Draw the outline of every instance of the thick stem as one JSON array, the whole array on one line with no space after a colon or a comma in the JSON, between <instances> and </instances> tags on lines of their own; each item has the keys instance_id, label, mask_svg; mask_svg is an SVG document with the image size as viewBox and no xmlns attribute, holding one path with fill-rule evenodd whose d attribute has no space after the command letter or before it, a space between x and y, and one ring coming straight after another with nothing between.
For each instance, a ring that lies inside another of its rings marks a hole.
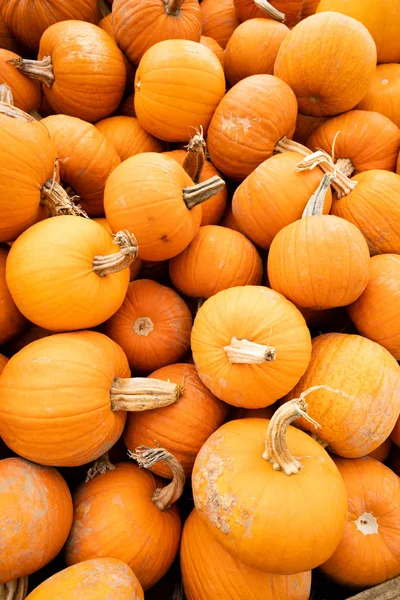
<instances>
[{"instance_id":1,"label":"thick stem","mask_svg":"<svg viewBox=\"0 0 400 600\"><path fill-rule=\"evenodd\" d=\"M117 273L122 270L129 267L137 257L138 253L138 246L136 238L133 234L126 230L117 232L113 237L113 243L120 247L120 252L104 256L100 255L93 256L92 267L94 272L101 277Z\"/></svg>"},{"instance_id":2,"label":"thick stem","mask_svg":"<svg viewBox=\"0 0 400 600\"><path fill-rule=\"evenodd\" d=\"M41 60L34 60L18 58L8 60L7 62L14 65L19 70L31 79L38 80L48 87L50 88L54 81L54 74L51 56L46 56Z\"/></svg>"},{"instance_id":3,"label":"thick stem","mask_svg":"<svg viewBox=\"0 0 400 600\"><path fill-rule=\"evenodd\" d=\"M206 154L206 145L203 134L202 126L191 139L186 147L187 151L182 167L191 178L195 184L199 183L200 176L206 159L205 152Z\"/></svg>"},{"instance_id":4,"label":"thick stem","mask_svg":"<svg viewBox=\"0 0 400 600\"><path fill-rule=\"evenodd\" d=\"M230 344L224 347L224 350L231 364L262 364L276 360L276 350L272 347L252 342L246 339L239 340L235 335L231 340Z\"/></svg>"},{"instance_id":5,"label":"thick stem","mask_svg":"<svg viewBox=\"0 0 400 600\"><path fill-rule=\"evenodd\" d=\"M323 213L324 206L327 192L331 184L334 179L334 175L329 173L325 173L322 178L320 183L317 189L310 198L303 212L302 218L313 216L322 215Z\"/></svg>"},{"instance_id":6,"label":"thick stem","mask_svg":"<svg viewBox=\"0 0 400 600\"><path fill-rule=\"evenodd\" d=\"M172 16L177 16L180 14L180 10L184 2L184 0L164 0L164 8L167 15Z\"/></svg>"},{"instance_id":7,"label":"thick stem","mask_svg":"<svg viewBox=\"0 0 400 600\"><path fill-rule=\"evenodd\" d=\"M115 378L110 391L111 407L112 411L126 411L135 412L154 409L167 406L177 401L183 393L183 386L166 381L149 378L137 378Z\"/></svg>"},{"instance_id":8,"label":"thick stem","mask_svg":"<svg viewBox=\"0 0 400 600\"><path fill-rule=\"evenodd\" d=\"M0 114L23 121L32 122L37 121L32 116L18 108L12 105L5 102L0 102Z\"/></svg>"},{"instance_id":9,"label":"thick stem","mask_svg":"<svg viewBox=\"0 0 400 600\"><path fill-rule=\"evenodd\" d=\"M3 83L1 84L0 85L0 102L2 102L9 105L14 105L13 95L11 89L7 84Z\"/></svg>"},{"instance_id":10,"label":"thick stem","mask_svg":"<svg viewBox=\"0 0 400 600\"><path fill-rule=\"evenodd\" d=\"M254 4L261 10L270 18L281 22L285 22L285 14L281 12L274 7L266 0L254 0Z\"/></svg>"},{"instance_id":11,"label":"thick stem","mask_svg":"<svg viewBox=\"0 0 400 600\"><path fill-rule=\"evenodd\" d=\"M189 210L214 196L224 188L225 183L219 176L215 176L203 182L195 185L183 188L183 199L186 205Z\"/></svg>"},{"instance_id":12,"label":"thick stem","mask_svg":"<svg viewBox=\"0 0 400 600\"><path fill-rule=\"evenodd\" d=\"M79 205L75 204L61 185L54 178L47 180L41 190L41 203L49 209L52 216L70 215L88 218L87 214L83 210Z\"/></svg>"},{"instance_id":13,"label":"thick stem","mask_svg":"<svg viewBox=\"0 0 400 600\"><path fill-rule=\"evenodd\" d=\"M25 600L28 593L28 576L22 577L0 585L0 600Z\"/></svg>"},{"instance_id":14,"label":"thick stem","mask_svg":"<svg viewBox=\"0 0 400 600\"><path fill-rule=\"evenodd\" d=\"M173 455L163 448L150 448L143 446L139 446L134 453L128 451L129 456L137 461L139 466L150 469L156 464L160 462L166 462L172 471L173 477L172 481L166 486L162 488L157 488L153 494L152 501L161 511L166 510L181 497L184 487L186 478L183 467L180 463Z\"/></svg>"},{"instance_id":15,"label":"thick stem","mask_svg":"<svg viewBox=\"0 0 400 600\"><path fill-rule=\"evenodd\" d=\"M86 483L94 478L95 476L103 474L110 470L115 470L116 467L112 464L110 460L107 452L104 454L95 461L93 465L89 468L87 472L87 476L85 481Z\"/></svg>"},{"instance_id":16,"label":"thick stem","mask_svg":"<svg viewBox=\"0 0 400 600\"><path fill-rule=\"evenodd\" d=\"M355 167L351 158L338 158L335 163L335 167L347 177L351 177L355 171Z\"/></svg>"}]
</instances>

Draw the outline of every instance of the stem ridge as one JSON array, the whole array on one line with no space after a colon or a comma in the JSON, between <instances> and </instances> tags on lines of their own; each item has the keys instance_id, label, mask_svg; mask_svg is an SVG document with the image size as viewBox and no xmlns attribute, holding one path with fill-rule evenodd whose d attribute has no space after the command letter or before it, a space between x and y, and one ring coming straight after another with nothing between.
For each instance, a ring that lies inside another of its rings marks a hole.
<instances>
[{"instance_id":1,"label":"stem ridge","mask_svg":"<svg viewBox=\"0 0 400 600\"><path fill-rule=\"evenodd\" d=\"M113 236L113 243L120 247L120 252L104 256L102 255L95 255L92 262L92 267L94 272L101 277L104 277L118 272L130 266L130 265L136 258L138 254L138 246L136 238L133 234L126 230L122 230Z\"/></svg>"}]
</instances>

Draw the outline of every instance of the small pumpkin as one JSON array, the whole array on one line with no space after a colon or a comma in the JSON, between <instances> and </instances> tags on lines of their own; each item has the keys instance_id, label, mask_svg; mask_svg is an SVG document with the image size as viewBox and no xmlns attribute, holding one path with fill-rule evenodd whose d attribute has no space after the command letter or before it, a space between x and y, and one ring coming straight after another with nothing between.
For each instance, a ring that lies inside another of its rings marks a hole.
<instances>
[{"instance_id":1,"label":"small pumpkin","mask_svg":"<svg viewBox=\"0 0 400 600\"><path fill-rule=\"evenodd\" d=\"M223 68L224 66L224 59L225 57L224 50L217 41L210 37L202 35L200 39L200 43L205 46L212 50L217 57Z\"/></svg>"},{"instance_id":2,"label":"small pumpkin","mask_svg":"<svg viewBox=\"0 0 400 600\"><path fill-rule=\"evenodd\" d=\"M113 145L122 162L131 156L145 152L162 152L164 148L163 143L149 134L148 132L143 129L138 121L135 117L123 116L113 116L97 122L95 126L102 133L109 143Z\"/></svg>"},{"instance_id":3,"label":"small pumpkin","mask_svg":"<svg viewBox=\"0 0 400 600\"><path fill-rule=\"evenodd\" d=\"M189 347L192 318L188 307L182 298L173 290L154 281L143 279L131 282L121 308L105 324L104 331L108 336L121 346L127 356L131 368L136 371L149 373L166 365L176 362L184 357Z\"/></svg>"},{"instance_id":4,"label":"small pumpkin","mask_svg":"<svg viewBox=\"0 0 400 600\"><path fill-rule=\"evenodd\" d=\"M216 2L213 0L202 0L200 5L202 25L202 35L210 37L217 41L220 46L224 49L233 32L240 22L237 16L233 0L220 0Z\"/></svg>"},{"instance_id":5,"label":"small pumpkin","mask_svg":"<svg viewBox=\"0 0 400 600\"><path fill-rule=\"evenodd\" d=\"M18 309L13 300L8 288L5 275L6 269L6 264L8 253L8 249L0 247L0 344L4 344L21 332L27 322Z\"/></svg>"},{"instance_id":6,"label":"small pumpkin","mask_svg":"<svg viewBox=\"0 0 400 600\"><path fill-rule=\"evenodd\" d=\"M21 58L13 52L6 49L0 49L0 77L1 83L5 83L10 87L12 92L14 105L26 112L39 109L42 101L42 93L40 83L29 79L16 70L8 61Z\"/></svg>"},{"instance_id":7,"label":"small pumpkin","mask_svg":"<svg viewBox=\"0 0 400 600\"><path fill-rule=\"evenodd\" d=\"M367 92L357 107L362 110L373 111L380 113L388 118L400 128L400 112L398 100L400 93L400 64L378 64L376 68L375 74L371 82Z\"/></svg>"},{"instance_id":8,"label":"small pumpkin","mask_svg":"<svg viewBox=\"0 0 400 600\"><path fill-rule=\"evenodd\" d=\"M352 18L335 12L314 14L300 22L285 38L279 49L275 63L274 74L288 84L296 95L300 112L305 115L318 116L335 115L354 108L366 93L374 74L376 66L376 49L374 41L367 29L359 22Z\"/></svg>"}]
</instances>

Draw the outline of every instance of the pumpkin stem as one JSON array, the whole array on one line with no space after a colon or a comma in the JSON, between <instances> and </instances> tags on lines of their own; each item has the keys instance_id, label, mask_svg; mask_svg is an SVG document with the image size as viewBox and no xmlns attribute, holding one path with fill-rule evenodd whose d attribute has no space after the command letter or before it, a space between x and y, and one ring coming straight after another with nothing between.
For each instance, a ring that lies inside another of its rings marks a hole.
<instances>
[{"instance_id":1,"label":"pumpkin stem","mask_svg":"<svg viewBox=\"0 0 400 600\"><path fill-rule=\"evenodd\" d=\"M53 178L46 181L41 190L41 203L49 209L52 216L71 215L88 218L86 212L78 205L73 203L65 190L55 179L58 166L58 159L56 159L54 169Z\"/></svg>"},{"instance_id":2,"label":"pumpkin stem","mask_svg":"<svg viewBox=\"0 0 400 600\"><path fill-rule=\"evenodd\" d=\"M167 381L150 378L137 378L115 378L110 391L111 407L112 411L126 411L135 412L154 409L167 406L177 401L183 393L183 387Z\"/></svg>"},{"instance_id":3,"label":"pumpkin stem","mask_svg":"<svg viewBox=\"0 0 400 600\"><path fill-rule=\"evenodd\" d=\"M327 192L334 178L334 175L329 173L325 173L322 178L320 183L316 191L312 195L309 200L302 214L302 218L313 216L322 215Z\"/></svg>"},{"instance_id":4,"label":"pumpkin stem","mask_svg":"<svg viewBox=\"0 0 400 600\"><path fill-rule=\"evenodd\" d=\"M183 199L186 205L189 210L201 203L208 200L222 190L226 183L218 176L213 176L205 181L192 186L184 187L183 190Z\"/></svg>"},{"instance_id":5,"label":"pumpkin stem","mask_svg":"<svg viewBox=\"0 0 400 600\"><path fill-rule=\"evenodd\" d=\"M54 74L51 56L46 56L41 60L34 60L18 58L11 59L6 62L12 64L20 71L31 79L38 80L48 87L51 88L54 81Z\"/></svg>"},{"instance_id":6,"label":"pumpkin stem","mask_svg":"<svg viewBox=\"0 0 400 600\"><path fill-rule=\"evenodd\" d=\"M281 12L271 5L269 1L265 0L254 0L254 4L270 18L281 22L285 22L285 14Z\"/></svg>"},{"instance_id":7,"label":"pumpkin stem","mask_svg":"<svg viewBox=\"0 0 400 600\"><path fill-rule=\"evenodd\" d=\"M22 577L0 585L0 600L25 600L28 592L28 576Z\"/></svg>"},{"instance_id":8,"label":"pumpkin stem","mask_svg":"<svg viewBox=\"0 0 400 600\"><path fill-rule=\"evenodd\" d=\"M184 2L184 0L164 0L164 8L167 15L172 16L178 16L180 12L180 10Z\"/></svg>"},{"instance_id":9,"label":"pumpkin stem","mask_svg":"<svg viewBox=\"0 0 400 600\"><path fill-rule=\"evenodd\" d=\"M201 126L199 131L197 129L195 134L191 139L186 147L187 151L183 164L183 168L196 185L199 182L200 177L206 158L205 154L206 150L206 144L203 135L203 129Z\"/></svg>"},{"instance_id":10,"label":"pumpkin stem","mask_svg":"<svg viewBox=\"0 0 400 600\"><path fill-rule=\"evenodd\" d=\"M104 0L97 0L97 4L99 12L102 18L104 18L111 14L111 12L109 4Z\"/></svg>"},{"instance_id":11,"label":"pumpkin stem","mask_svg":"<svg viewBox=\"0 0 400 600\"><path fill-rule=\"evenodd\" d=\"M342 173L347 177L351 177L355 170L355 167L351 158L338 158L336 162L335 163L335 167Z\"/></svg>"},{"instance_id":12,"label":"pumpkin stem","mask_svg":"<svg viewBox=\"0 0 400 600\"><path fill-rule=\"evenodd\" d=\"M94 272L101 277L104 277L118 272L130 266L136 258L138 254L138 246L136 238L133 234L126 230L117 232L113 237L113 243L120 247L120 251L106 256L98 255L94 256L92 263L92 267Z\"/></svg>"},{"instance_id":13,"label":"pumpkin stem","mask_svg":"<svg viewBox=\"0 0 400 600\"><path fill-rule=\"evenodd\" d=\"M0 102L11 105L14 105L13 95L11 89L7 84L3 83L1 84L0 85Z\"/></svg>"},{"instance_id":14,"label":"pumpkin stem","mask_svg":"<svg viewBox=\"0 0 400 600\"><path fill-rule=\"evenodd\" d=\"M32 122L36 121L32 116L18 108L9 103L0 101L0 114L23 121Z\"/></svg>"},{"instance_id":15,"label":"pumpkin stem","mask_svg":"<svg viewBox=\"0 0 400 600\"><path fill-rule=\"evenodd\" d=\"M231 340L230 344L224 347L224 351L226 352L228 359L231 364L262 364L276 360L276 350L272 347L252 342L246 339L239 340L235 335Z\"/></svg>"},{"instance_id":16,"label":"pumpkin stem","mask_svg":"<svg viewBox=\"0 0 400 600\"><path fill-rule=\"evenodd\" d=\"M85 483L86 483L93 479L95 476L103 474L110 470L111 471L117 469L111 462L109 458L108 452L107 452L97 459L92 466L88 469L86 478Z\"/></svg>"},{"instance_id":17,"label":"pumpkin stem","mask_svg":"<svg viewBox=\"0 0 400 600\"><path fill-rule=\"evenodd\" d=\"M172 471L173 477L172 481L166 486L162 488L157 488L153 494L152 501L161 511L166 510L181 497L184 487L186 479L183 467L180 463L173 455L163 448L151 448L144 446L139 446L134 453L128 451L129 456L138 462L139 467L150 468L160 462L166 462Z\"/></svg>"}]
</instances>

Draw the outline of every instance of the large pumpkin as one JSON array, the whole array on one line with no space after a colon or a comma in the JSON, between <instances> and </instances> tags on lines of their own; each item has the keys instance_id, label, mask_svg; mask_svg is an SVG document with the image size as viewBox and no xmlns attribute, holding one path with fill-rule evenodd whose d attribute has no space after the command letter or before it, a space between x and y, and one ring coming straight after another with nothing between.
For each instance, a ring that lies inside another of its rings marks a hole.
<instances>
[{"instance_id":1,"label":"large pumpkin","mask_svg":"<svg viewBox=\"0 0 400 600\"><path fill-rule=\"evenodd\" d=\"M400 94L400 64L379 64L366 94L361 101L357 108L369 111L375 111L387 117L400 128L400 111L398 99Z\"/></svg>"},{"instance_id":2,"label":"large pumpkin","mask_svg":"<svg viewBox=\"0 0 400 600\"><path fill-rule=\"evenodd\" d=\"M299 104L299 112L307 115L318 116L335 115L354 108L366 93L375 71L376 63L376 49L374 41L368 31L361 23L350 17L333 12L311 15L299 23L285 38L278 52L275 64L274 74L290 85L295 93Z\"/></svg>"},{"instance_id":3,"label":"large pumpkin","mask_svg":"<svg viewBox=\"0 0 400 600\"><path fill-rule=\"evenodd\" d=\"M35 109L38 110L42 101L42 95L40 83L29 79L15 69L8 61L14 59L21 58L16 54L0 47L0 77L1 83L6 83L11 89L13 96L14 105L27 113Z\"/></svg>"},{"instance_id":4,"label":"large pumpkin","mask_svg":"<svg viewBox=\"0 0 400 600\"><path fill-rule=\"evenodd\" d=\"M291 399L313 386L323 386L308 397L309 415L319 423L320 428L316 429L313 425L302 419L295 424L310 431L326 442L331 451L346 458L356 458L364 456L379 446L390 434L393 429L400 412L400 368L396 361L384 347L361 336L336 333L330 333L314 338L310 365L296 387L288 394L287 399Z\"/></svg>"},{"instance_id":5,"label":"large pumpkin","mask_svg":"<svg viewBox=\"0 0 400 600\"><path fill-rule=\"evenodd\" d=\"M191 339L193 358L201 380L217 397L232 405L250 408L258 408L270 405L294 387L307 368L310 358L311 345L310 334L303 317L296 307L275 291L261 286L242 286L221 291L207 300L198 311L194 323Z\"/></svg>"},{"instance_id":6,"label":"large pumpkin","mask_svg":"<svg viewBox=\"0 0 400 600\"><path fill-rule=\"evenodd\" d=\"M233 0L220 0L216 3L215 0L202 0L200 5L202 24L202 35L210 37L214 39L225 49L227 43L236 27L240 24L236 12Z\"/></svg>"},{"instance_id":7,"label":"large pumpkin","mask_svg":"<svg viewBox=\"0 0 400 600\"><path fill-rule=\"evenodd\" d=\"M18 309L10 294L6 281L5 273L6 269L6 262L8 254L8 249L0 247L0 344L4 344L21 332L27 322Z\"/></svg>"},{"instance_id":8,"label":"large pumpkin","mask_svg":"<svg viewBox=\"0 0 400 600\"><path fill-rule=\"evenodd\" d=\"M208 48L197 42L186 40L166 40L151 47L144 55L136 72L134 104L137 117L141 125L150 133L160 139L173 142L188 141L193 133L193 129L202 127L206 133L214 112L225 92L225 79L222 66L215 54Z\"/></svg>"},{"instance_id":9,"label":"large pumpkin","mask_svg":"<svg viewBox=\"0 0 400 600\"><path fill-rule=\"evenodd\" d=\"M216 598L220 600L272 600L308 600L310 595L311 579L311 572L307 571L303 573L291 575L276 575L255 570L234 559L214 538L208 528L202 521L197 511L193 510L186 521L183 529L180 556L181 569L185 594L188 600L212 600Z\"/></svg>"},{"instance_id":10,"label":"large pumpkin","mask_svg":"<svg viewBox=\"0 0 400 600\"><path fill-rule=\"evenodd\" d=\"M122 162L130 157L143 152L160 152L164 149L161 141L155 138L142 128L136 117L122 116L113 116L100 121L96 123L96 127L114 147Z\"/></svg>"}]
</instances>

